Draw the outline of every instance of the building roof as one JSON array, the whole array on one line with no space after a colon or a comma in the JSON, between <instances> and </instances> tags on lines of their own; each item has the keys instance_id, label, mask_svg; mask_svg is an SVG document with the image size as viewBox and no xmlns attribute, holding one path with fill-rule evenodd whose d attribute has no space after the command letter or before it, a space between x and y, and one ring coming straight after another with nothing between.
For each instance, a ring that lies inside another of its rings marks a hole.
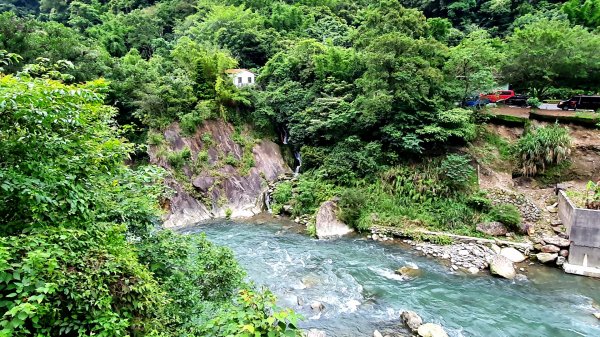
<instances>
[{"instance_id":1,"label":"building roof","mask_svg":"<svg viewBox=\"0 0 600 337\"><path fill-rule=\"evenodd\" d=\"M237 74L243 72L249 72L253 74L255 74L246 69L241 68L239 69L229 69L225 70L225 73L230 74Z\"/></svg>"}]
</instances>

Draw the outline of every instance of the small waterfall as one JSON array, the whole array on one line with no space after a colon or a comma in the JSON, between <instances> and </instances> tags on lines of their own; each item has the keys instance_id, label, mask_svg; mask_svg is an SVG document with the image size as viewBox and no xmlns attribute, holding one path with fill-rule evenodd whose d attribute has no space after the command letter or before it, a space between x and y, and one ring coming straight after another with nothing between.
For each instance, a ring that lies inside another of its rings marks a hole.
<instances>
[{"instance_id":1,"label":"small waterfall","mask_svg":"<svg viewBox=\"0 0 600 337\"><path fill-rule=\"evenodd\" d=\"M272 213L271 204L271 200L269 190L265 191L264 196L265 205L267 209L268 213Z\"/></svg>"},{"instance_id":2,"label":"small waterfall","mask_svg":"<svg viewBox=\"0 0 600 337\"><path fill-rule=\"evenodd\" d=\"M289 144L288 143L288 135L286 130L285 128L283 129L282 142L285 145Z\"/></svg>"},{"instance_id":3,"label":"small waterfall","mask_svg":"<svg viewBox=\"0 0 600 337\"><path fill-rule=\"evenodd\" d=\"M299 175L302 164L302 160L301 155L299 151L298 151L294 153L294 155L298 163L298 164L295 169L294 174L294 176L298 176Z\"/></svg>"}]
</instances>

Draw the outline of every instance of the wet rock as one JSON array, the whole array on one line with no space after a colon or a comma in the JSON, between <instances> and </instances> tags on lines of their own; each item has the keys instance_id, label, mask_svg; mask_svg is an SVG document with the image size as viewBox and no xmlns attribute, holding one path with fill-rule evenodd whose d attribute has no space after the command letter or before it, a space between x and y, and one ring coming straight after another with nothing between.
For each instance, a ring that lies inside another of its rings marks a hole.
<instances>
[{"instance_id":1,"label":"wet rock","mask_svg":"<svg viewBox=\"0 0 600 337\"><path fill-rule=\"evenodd\" d=\"M491 222L479 223L476 227L477 231L493 236L502 236L506 235L508 230L507 229L505 225L500 222L494 221L496 222Z\"/></svg>"},{"instance_id":2,"label":"wet rock","mask_svg":"<svg viewBox=\"0 0 600 337\"><path fill-rule=\"evenodd\" d=\"M540 248L541 252L546 253L558 253L560 250L560 248L556 246L552 245L545 245Z\"/></svg>"},{"instance_id":3,"label":"wet rock","mask_svg":"<svg viewBox=\"0 0 600 337\"><path fill-rule=\"evenodd\" d=\"M375 241L379 240L379 238L380 238L378 234L374 234L370 237Z\"/></svg>"},{"instance_id":4,"label":"wet rock","mask_svg":"<svg viewBox=\"0 0 600 337\"><path fill-rule=\"evenodd\" d=\"M316 234L319 239L323 239L339 237L353 232L353 230L347 225L337 219L338 209L337 204L331 200L322 203L317 213L315 226L316 228Z\"/></svg>"},{"instance_id":5,"label":"wet rock","mask_svg":"<svg viewBox=\"0 0 600 337\"><path fill-rule=\"evenodd\" d=\"M565 249L559 251L559 256L565 257L565 258L569 256L569 251Z\"/></svg>"},{"instance_id":6,"label":"wet rock","mask_svg":"<svg viewBox=\"0 0 600 337\"><path fill-rule=\"evenodd\" d=\"M441 326L436 324L431 323L427 323L422 325L418 328L418 335L422 337L448 337L447 333L444 330Z\"/></svg>"},{"instance_id":7,"label":"wet rock","mask_svg":"<svg viewBox=\"0 0 600 337\"><path fill-rule=\"evenodd\" d=\"M526 256L516 249L512 247L508 247L501 249L500 255L504 256L505 257L514 263L518 263L523 262L526 258Z\"/></svg>"},{"instance_id":8,"label":"wet rock","mask_svg":"<svg viewBox=\"0 0 600 337\"><path fill-rule=\"evenodd\" d=\"M467 269L469 270L468 271L469 273L474 275L478 273L479 272L479 268L475 267L471 267Z\"/></svg>"},{"instance_id":9,"label":"wet rock","mask_svg":"<svg viewBox=\"0 0 600 337\"><path fill-rule=\"evenodd\" d=\"M373 333L373 337L383 337L383 335L377 330L376 329Z\"/></svg>"},{"instance_id":10,"label":"wet rock","mask_svg":"<svg viewBox=\"0 0 600 337\"><path fill-rule=\"evenodd\" d=\"M509 279L513 279L516 274L513 263L512 261L502 255L496 255L491 258L490 265L490 271L493 275L497 275Z\"/></svg>"},{"instance_id":11,"label":"wet rock","mask_svg":"<svg viewBox=\"0 0 600 337\"><path fill-rule=\"evenodd\" d=\"M423 323L421 317L416 313L412 311L405 311L401 313L401 318L405 324L412 332L416 332L418 329Z\"/></svg>"},{"instance_id":12,"label":"wet rock","mask_svg":"<svg viewBox=\"0 0 600 337\"><path fill-rule=\"evenodd\" d=\"M564 265L565 262L566 264L566 258L562 256L558 256L556 262L557 265L560 266Z\"/></svg>"},{"instance_id":13,"label":"wet rock","mask_svg":"<svg viewBox=\"0 0 600 337\"><path fill-rule=\"evenodd\" d=\"M515 277L515 281L523 282L528 281L528 280L527 276L526 276L522 274L517 274Z\"/></svg>"},{"instance_id":14,"label":"wet rock","mask_svg":"<svg viewBox=\"0 0 600 337\"><path fill-rule=\"evenodd\" d=\"M311 309L315 311L321 311L325 309L325 307L321 302L315 301L310 304Z\"/></svg>"},{"instance_id":15,"label":"wet rock","mask_svg":"<svg viewBox=\"0 0 600 337\"><path fill-rule=\"evenodd\" d=\"M501 249L498 245L494 244L491 245L491 249L495 254L499 254L501 253Z\"/></svg>"},{"instance_id":16,"label":"wet rock","mask_svg":"<svg viewBox=\"0 0 600 337\"><path fill-rule=\"evenodd\" d=\"M600 312L595 312L593 315L598 319L600 320Z\"/></svg>"},{"instance_id":17,"label":"wet rock","mask_svg":"<svg viewBox=\"0 0 600 337\"><path fill-rule=\"evenodd\" d=\"M542 263L548 263L553 261L557 259L558 255L559 254L553 253L538 253L537 255L536 253L536 258Z\"/></svg>"},{"instance_id":18,"label":"wet rock","mask_svg":"<svg viewBox=\"0 0 600 337\"><path fill-rule=\"evenodd\" d=\"M420 276L421 272L421 270L416 266L408 265L402 267L395 271L396 274L406 277L410 278L414 278Z\"/></svg>"},{"instance_id":19,"label":"wet rock","mask_svg":"<svg viewBox=\"0 0 600 337\"><path fill-rule=\"evenodd\" d=\"M570 245L570 241L568 239L562 238L558 236L553 236L555 237L544 237L543 240L546 244L548 244L560 247L567 247Z\"/></svg>"},{"instance_id":20,"label":"wet rock","mask_svg":"<svg viewBox=\"0 0 600 337\"><path fill-rule=\"evenodd\" d=\"M312 329L307 332L306 337L326 337L326 333L323 331L315 329Z\"/></svg>"}]
</instances>

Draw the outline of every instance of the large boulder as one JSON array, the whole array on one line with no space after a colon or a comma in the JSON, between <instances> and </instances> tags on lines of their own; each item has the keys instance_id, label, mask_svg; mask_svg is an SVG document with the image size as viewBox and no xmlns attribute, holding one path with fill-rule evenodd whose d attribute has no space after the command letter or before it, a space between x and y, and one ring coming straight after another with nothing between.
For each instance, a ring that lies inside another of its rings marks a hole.
<instances>
[{"instance_id":1,"label":"large boulder","mask_svg":"<svg viewBox=\"0 0 600 337\"><path fill-rule=\"evenodd\" d=\"M560 247L569 247L570 243L571 242L567 239L562 238L558 236L550 236L546 237L543 237L543 241L548 245L552 245Z\"/></svg>"},{"instance_id":2,"label":"large boulder","mask_svg":"<svg viewBox=\"0 0 600 337\"><path fill-rule=\"evenodd\" d=\"M559 253L561 249L559 247L552 245L545 245L541 247L541 251L544 253Z\"/></svg>"},{"instance_id":3,"label":"large boulder","mask_svg":"<svg viewBox=\"0 0 600 337\"><path fill-rule=\"evenodd\" d=\"M412 311L403 311L400 316L403 321L406 325L412 332L416 332L418 329L423 323L421 317L416 313Z\"/></svg>"},{"instance_id":4,"label":"large boulder","mask_svg":"<svg viewBox=\"0 0 600 337\"><path fill-rule=\"evenodd\" d=\"M491 258L490 263L490 272L494 275L500 276L509 279L514 279L516 275L516 272L512 261L502 255L496 255Z\"/></svg>"},{"instance_id":5,"label":"large boulder","mask_svg":"<svg viewBox=\"0 0 600 337\"><path fill-rule=\"evenodd\" d=\"M557 253L539 253L535 255L538 260L539 261L543 263L547 263L555 261L557 259L558 255Z\"/></svg>"},{"instance_id":6,"label":"large boulder","mask_svg":"<svg viewBox=\"0 0 600 337\"><path fill-rule=\"evenodd\" d=\"M505 247L507 248L502 248L500 254L508 259L514 263L518 263L523 262L526 258L526 256L516 249L512 247Z\"/></svg>"},{"instance_id":7,"label":"large boulder","mask_svg":"<svg viewBox=\"0 0 600 337\"><path fill-rule=\"evenodd\" d=\"M504 236L506 235L508 231L505 225L500 222L495 221L493 222L478 223L476 227L477 231L481 232L488 235L495 236Z\"/></svg>"},{"instance_id":8,"label":"large boulder","mask_svg":"<svg viewBox=\"0 0 600 337\"><path fill-rule=\"evenodd\" d=\"M447 333L444 330L441 326L436 324L431 323L427 323L422 325L418 328L418 335L422 337L448 337Z\"/></svg>"},{"instance_id":9,"label":"large boulder","mask_svg":"<svg viewBox=\"0 0 600 337\"><path fill-rule=\"evenodd\" d=\"M323 203L320 207L317 213L315 227L316 225L316 234L319 239L323 239L334 238L346 235L354 231L350 227L337 219L338 209L336 202L331 200Z\"/></svg>"}]
</instances>

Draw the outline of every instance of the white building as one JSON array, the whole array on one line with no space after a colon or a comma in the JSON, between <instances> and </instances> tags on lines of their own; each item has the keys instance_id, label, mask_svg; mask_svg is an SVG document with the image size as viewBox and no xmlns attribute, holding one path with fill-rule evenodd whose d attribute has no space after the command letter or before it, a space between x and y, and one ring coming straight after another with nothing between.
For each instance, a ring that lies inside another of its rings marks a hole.
<instances>
[{"instance_id":1,"label":"white building","mask_svg":"<svg viewBox=\"0 0 600 337\"><path fill-rule=\"evenodd\" d=\"M235 86L239 88L248 85L255 85L255 79L256 75L248 70L246 69L229 69L225 71L232 79Z\"/></svg>"}]
</instances>

